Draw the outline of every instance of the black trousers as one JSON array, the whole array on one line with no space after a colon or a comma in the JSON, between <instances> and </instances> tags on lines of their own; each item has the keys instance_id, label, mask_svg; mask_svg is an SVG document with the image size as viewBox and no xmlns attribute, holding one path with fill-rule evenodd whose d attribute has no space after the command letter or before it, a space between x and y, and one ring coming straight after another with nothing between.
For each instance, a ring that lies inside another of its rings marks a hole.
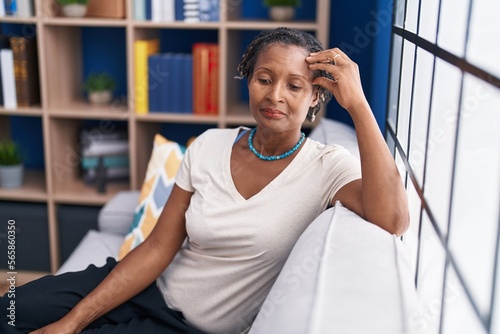
<instances>
[{"instance_id":1,"label":"black trousers","mask_svg":"<svg viewBox=\"0 0 500 334\"><path fill-rule=\"evenodd\" d=\"M49 275L16 288L15 295L10 299L7 292L0 300L0 334L28 333L60 319L71 310L74 306L103 280L116 264L114 259L108 257L106 265L99 268L93 265L82 271L67 273L55 276ZM125 303L91 323L82 333L95 334L99 333L134 334L174 333L197 334L202 333L185 324L181 313L168 308L157 286L154 282L142 292ZM11 300L15 300L15 311L8 310L11 304ZM12 313L15 317L15 322L12 322Z\"/></svg>"}]
</instances>

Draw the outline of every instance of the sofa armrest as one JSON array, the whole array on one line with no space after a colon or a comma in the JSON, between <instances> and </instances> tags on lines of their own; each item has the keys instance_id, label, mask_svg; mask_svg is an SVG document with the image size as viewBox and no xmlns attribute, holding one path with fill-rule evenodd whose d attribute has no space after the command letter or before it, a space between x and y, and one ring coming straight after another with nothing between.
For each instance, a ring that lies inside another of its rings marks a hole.
<instances>
[{"instance_id":1,"label":"sofa armrest","mask_svg":"<svg viewBox=\"0 0 500 334\"><path fill-rule=\"evenodd\" d=\"M121 191L111 198L100 211L98 217L98 227L100 231L125 236L128 232L133 221L135 208L137 207L140 191Z\"/></svg>"}]
</instances>

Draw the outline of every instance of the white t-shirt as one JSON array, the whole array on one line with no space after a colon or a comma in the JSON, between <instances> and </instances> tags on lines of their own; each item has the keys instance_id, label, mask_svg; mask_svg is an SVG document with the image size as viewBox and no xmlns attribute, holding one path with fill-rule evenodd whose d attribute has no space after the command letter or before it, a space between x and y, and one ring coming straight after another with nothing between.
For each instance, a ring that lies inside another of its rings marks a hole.
<instances>
[{"instance_id":1,"label":"white t-shirt","mask_svg":"<svg viewBox=\"0 0 500 334\"><path fill-rule=\"evenodd\" d=\"M241 128L231 129L212 129L199 136L187 150L176 178L177 185L183 189L194 193L186 214L187 240L170 265L156 282L170 308L182 311L188 323L207 333L226 334L247 333L256 315L296 241L308 225L327 208L335 193L344 185L360 177L360 163L348 151L339 146L326 146L310 139L305 140L302 148L286 168L260 192L247 200L239 194L233 182L230 169L230 159L233 144Z\"/></svg>"}]
</instances>

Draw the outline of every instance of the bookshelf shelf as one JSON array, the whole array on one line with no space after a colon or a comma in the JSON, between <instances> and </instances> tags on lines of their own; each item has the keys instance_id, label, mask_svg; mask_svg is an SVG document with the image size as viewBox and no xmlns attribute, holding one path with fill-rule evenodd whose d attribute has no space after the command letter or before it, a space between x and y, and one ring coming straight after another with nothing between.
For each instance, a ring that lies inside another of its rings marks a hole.
<instances>
[{"instance_id":1,"label":"bookshelf shelf","mask_svg":"<svg viewBox=\"0 0 500 334\"><path fill-rule=\"evenodd\" d=\"M217 124L220 118L220 117L216 115L212 116L208 115L190 115L178 113L150 113L145 115L135 115L135 117L138 121L151 122L171 122L178 123L176 122L191 123L198 123L213 124Z\"/></svg>"},{"instance_id":2,"label":"bookshelf shelf","mask_svg":"<svg viewBox=\"0 0 500 334\"><path fill-rule=\"evenodd\" d=\"M43 114L43 110L41 107L33 106L31 107L22 107L14 109L8 109L1 107L0 110L0 114L2 115L23 116L40 116Z\"/></svg>"},{"instance_id":3,"label":"bookshelf shelf","mask_svg":"<svg viewBox=\"0 0 500 334\"><path fill-rule=\"evenodd\" d=\"M54 194L54 201L58 204L67 204L90 205L102 206L118 192L121 191L130 189L130 186L128 182L108 182L106 185L106 193L99 193L95 185L88 185L79 180L73 180L65 184L63 189L57 189Z\"/></svg>"},{"instance_id":4,"label":"bookshelf shelf","mask_svg":"<svg viewBox=\"0 0 500 334\"><path fill-rule=\"evenodd\" d=\"M53 18L44 18L42 21L43 25L50 26L65 26L88 27L124 27L127 25L127 21L124 19L110 19L88 18L72 18L57 17Z\"/></svg>"},{"instance_id":5,"label":"bookshelf shelf","mask_svg":"<svg viewBox=\"0 0 500 334\"><path fill-rule=\"evenodd\" d=\"M0 24L11 28L14 34L28 37L25 32L36 32L41 105L8 109L0 107L0 138L24 138L28 141L38 141L42 168L27 170L23 187L13 190L0 189L0 201L40 202L47 204L51 272L55 272L60 265L58 208L60 204L91 206L103 206L113 195L122 190L139 189L143 183L155 133L161 133L169 139L185 144L188 139L214 127L254 126L255 122L248 111L248 103L244 93L245 80L235 80L236 68L248 38L262 30L286 26L313 32L323 44L328 45L330 0L318 0L301 8L311 12L292 22L271 22L266 15L241 15L250 7L259 9L260 3L220 0L219 21L192 23L178 21L170 22L157 22L138 20L134 14L134 0L124 0L126 16L122 18L69 18L60 16L56 0L35 0L35 17L0 17ZM219 43L219 72L218 115L207 115L159 112L136 113L135 106L136 79L134 69L134 43L139 40L158 38L161 53L191 53L194 42ZM88 185L82 180L80 168L81 150L79 138L82 128L98 122L104 129L110 124L124 128L128 135L129 179L125 181L108 181L105 194L98 193L95 185ZM109 71L117 78L116 101L108 106L93 105L87 102L82 87L85 78L93 71ZM17 129L16 123L35 121L39 134ZM312 123L306 122L304 127L314 127Z\"/></svg>"},{"instance_id":6,"label":"bookshelf shelf","mask_svg":"<svg viewBox=\"0 0 500 334\"><path fill-rule=\"evenodd\" d=\"M9 189L0 188L0 200L6 199L13 200L17 200L33 202L43 202L47 201L47 193L45 179L45 175L44 171L36 170L31 170L27 169L24 173L24 179L23 186L19 188Z\"/></svg>"}]
</instances>

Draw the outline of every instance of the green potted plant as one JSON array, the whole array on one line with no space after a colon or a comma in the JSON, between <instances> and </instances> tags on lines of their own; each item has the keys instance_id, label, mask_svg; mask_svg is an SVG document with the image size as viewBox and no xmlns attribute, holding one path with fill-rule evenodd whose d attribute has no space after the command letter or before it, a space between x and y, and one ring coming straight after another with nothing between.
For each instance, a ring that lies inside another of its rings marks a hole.
<instances>
[{"instance_id":1,"label":"green potted plant","mask_svg":"<svg viewBox=\"0 0 500 334\"><path fill-rule=\"evenodd\" d=\"M99 104L103 104L111 102L113 96L112 92L116 85L114 79L109 74L105 73L91 73L87 78L84 84L84 88L88 95L90 102Z\"/></svg>"},{"instance_id":2,"label":"green potted plant","mask_svg":"<svg viewBox=\"0 0 500 334\"><path fill-rule=\"evenodd\" d=\"M295 17L295 13L296 7L300 6L300 0L264 0L264 5L269 7L269 15L273 20L278 21L290 21Z\"/></svg>"},{"instance_id":3,"label":"green potted plant","mask_svg":"<svg viewBox=\"0 0 500 334\"><path fill-rule=\"evenodd\" d=\"M61 9L64 16L71 17L83 17L86 13L87 9L87 5L89 0L55 0L61 5Z\"/></svg>"},{"instance_id":4,"label":"green potted plant","mask_svg":"<svg viewBox=\"0 0 500 334\"><path fill-rule=\"evenodd\" d=\"M18 145L10 140L6 141L0 141L0 187L9 188L13 188L20 187L23 182L23 170L24 172L22 156Z\"/></svg>"}]
</instances>

